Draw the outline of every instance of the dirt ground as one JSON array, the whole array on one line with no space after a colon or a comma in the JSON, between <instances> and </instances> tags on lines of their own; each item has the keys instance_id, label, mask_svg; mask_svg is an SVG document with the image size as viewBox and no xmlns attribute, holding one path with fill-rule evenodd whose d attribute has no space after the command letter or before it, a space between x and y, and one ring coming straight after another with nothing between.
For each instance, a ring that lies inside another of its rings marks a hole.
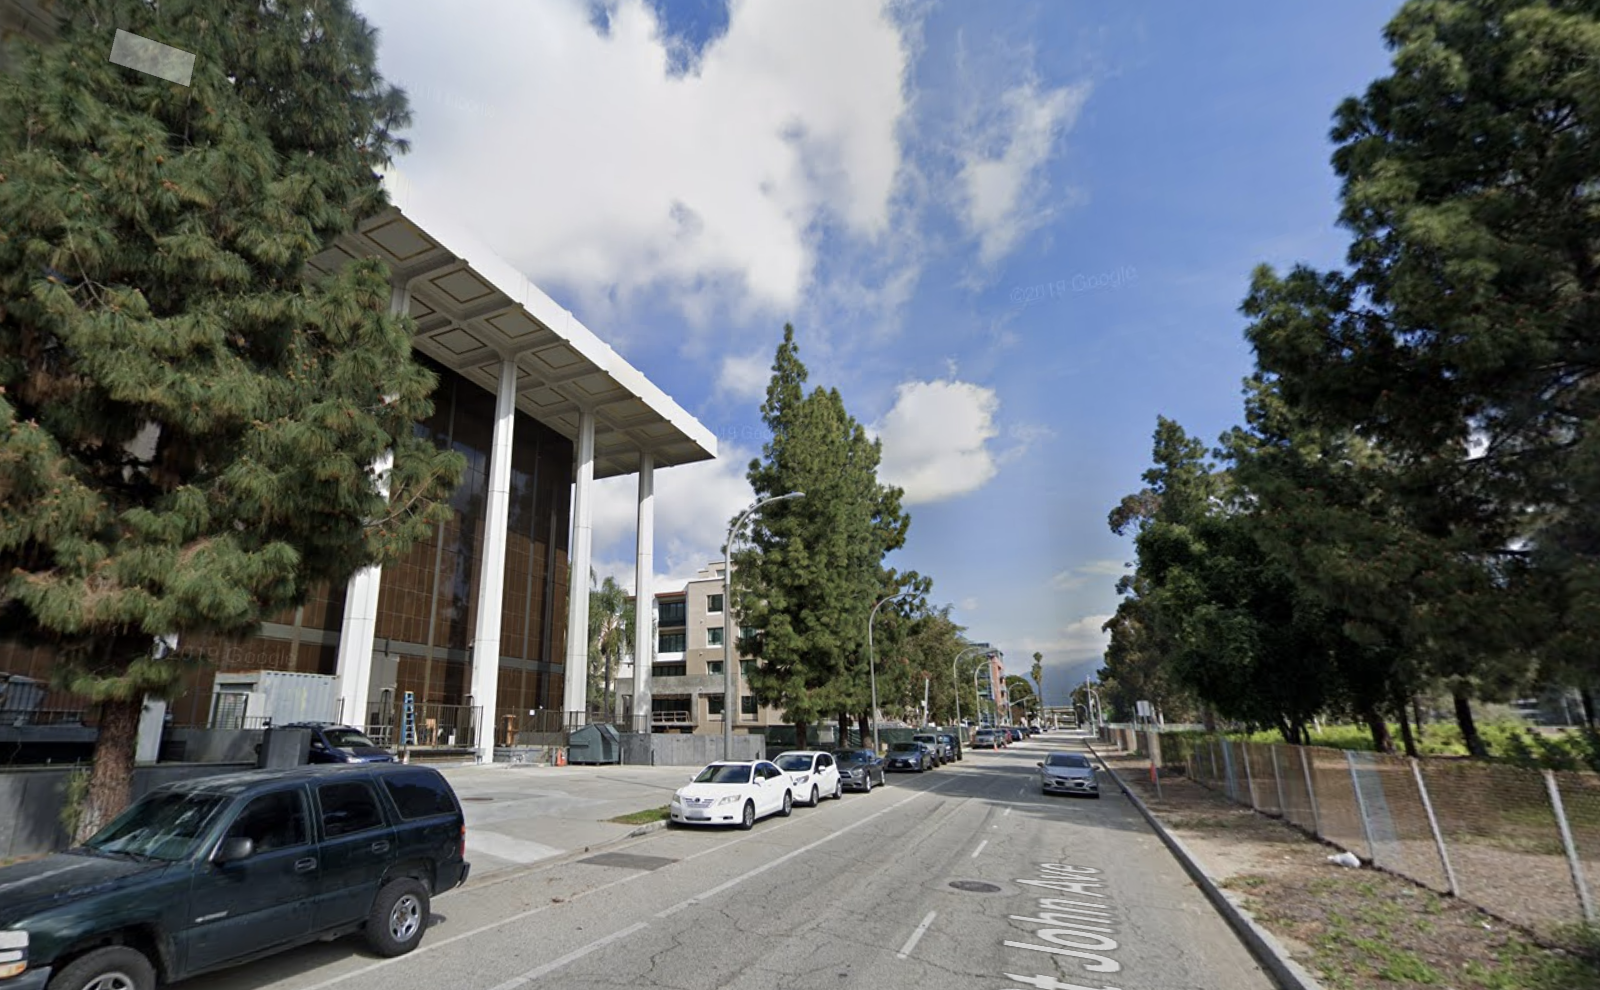
<instances>
[{"instance_id":1,"label":"dirt ground","mask_svg":"<svg viewBox=\"0 0 1600 990\"><path fill-rule=\"evenodd\" d=\"M1252 915L1288 949L1292 957L1331 990L1600 990L1600 937L1573 929L1544 935L1539 943L1530 933L1450 896L1437 894L1406 879L1366 867L1347 868L1328 861L1337 851L1280 820L1253 812L1188 779L1163 775L1159 799L1149 778L1149 762L1098 746L1104 759L1201 862L1208 875L1242 899Z\"/></svg>"}]
</instances>

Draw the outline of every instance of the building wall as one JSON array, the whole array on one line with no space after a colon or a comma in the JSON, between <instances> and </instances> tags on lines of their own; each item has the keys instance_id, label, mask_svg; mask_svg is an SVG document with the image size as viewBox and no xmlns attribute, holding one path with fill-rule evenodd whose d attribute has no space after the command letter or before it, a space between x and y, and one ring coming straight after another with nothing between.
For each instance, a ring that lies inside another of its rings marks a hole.
<instances>
[{"instance_id":1,"label":"building wall","mask_svg":"<svg viewBox=\"0 0 1600 990\"><path fill-rule=\"evenodd\" d=\"M708 630L721 627L726 635L735 635L737 631L728 627L727 602L723 602L723 613L710 613L708 607L712 596L723 596L722 563L717 562L704 569L679 592L664 592L657 595L657 615L662 602L681 600L687 605L685 623L686 647L680 658L678 654L658 655L655 663L682 662L685 668L684 676L652 676L651 692L658 711L686 698L692 715L689 723L656 723L655 729L720 735L724 729L721 711L712 712L724 698L723 675L711 673L709 665L723 662L724 647L709 645ZM743 697L750 695L748 684L740 677L736 683L740 699L735 732L745 732L783 724L781 710L770 707L758 707L754 715L745 714ZM675 631L676 627L659 622L658 633ZM734 650L735 664L749 660ZM631 681L625 689L631 691Z\"/></svg>"},{"instance_id":2,"label":"building wall","mask_svg":"<svg viewBox=\"0 0 1600 990\"><path fill-rule=\"evenodd\" d=\"M495 397L418 354L415 358L440 376L433 416L416 426L417 434L463 454L468 461L462 484L450 498L455 514L383 574L379 599L372 689L366 721L390 722L404 692L413 691L418 706L466 706L470 689L469 651L475 624ZM508 715L522 719L531 708L561 708L563 696L571 490L574 472L572 442L519 411L515 431L496 726ZM346 591L342 585L315 587L303 607L287 609L264 623L260 634L236 641L214 636L185 636L179 649L201 653L205 660L170 707L175 724L205 725L209 719L213 672L260 669L335 674ZM54 662L51 649L0 642L0 671L47 680ZM83 700L53 691L40 707L67 710L84 708Z\"/></svg>"}]
</instances>

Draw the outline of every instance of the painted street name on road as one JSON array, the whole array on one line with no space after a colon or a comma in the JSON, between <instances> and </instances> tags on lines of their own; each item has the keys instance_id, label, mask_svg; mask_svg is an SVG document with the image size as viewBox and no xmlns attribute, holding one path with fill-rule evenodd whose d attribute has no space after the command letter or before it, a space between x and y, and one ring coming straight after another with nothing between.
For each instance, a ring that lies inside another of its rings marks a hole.
<instances>
[{"instance_id":1,"label":"painted street name on road","mask_svg":"<svg viewBox=\"0 0 1600 990\"><path fill-rule=\"evenodd\" d=\"M1037 910L1031 915L1010 915L1011 920L1045 927L1035 930L1032 937L1050 944L1046 945L1008 940L1003 943L1009 947L1031 950L1079 960L1083 969L1092 973L1113 973L1121 971L1121 963L1102 953L1116 950L1120 947L1113 938L1115 917L1101 888L1107 887L1101 871L1091 867L1062 864L1039 864L1040 879L1017 879L1018 884L1050 890L1057 895L1071 894L1076 898L1096 898L1099 902L1059 896L1039 897ZM1057 977L1046 975L1024 976L1007 972L1006 977L1017 984L1044 990L1118 990L1114 987L1061 982Z\"/></svg>"}]
</instances>

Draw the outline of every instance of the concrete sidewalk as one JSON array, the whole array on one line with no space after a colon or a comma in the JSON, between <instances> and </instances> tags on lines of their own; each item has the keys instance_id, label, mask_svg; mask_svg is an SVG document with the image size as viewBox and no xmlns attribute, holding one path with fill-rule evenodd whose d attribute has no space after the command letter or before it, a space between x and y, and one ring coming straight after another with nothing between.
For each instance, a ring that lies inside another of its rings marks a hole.
<instances>
[{"instance_id":1,"label":"concrete sidewalk","mask_svg":"<svg viewBox=\"0 0 1600 990\"><path fill-rule=\"evenodd\" d=\"M492 874L625 839L641 827L607 821L615 816L666 806L675 790L687 783L700 767L616 765L556 767L502 764L439 767L462 801L467 827L467 859L471 864L473 881Z\"/></svg>"}]
</instances>

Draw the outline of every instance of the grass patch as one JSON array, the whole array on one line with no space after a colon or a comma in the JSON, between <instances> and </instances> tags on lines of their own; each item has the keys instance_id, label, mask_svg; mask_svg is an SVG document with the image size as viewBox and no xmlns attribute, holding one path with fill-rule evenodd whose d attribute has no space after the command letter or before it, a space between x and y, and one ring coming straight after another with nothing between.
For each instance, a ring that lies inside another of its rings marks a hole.
<instances>
[{"instance_id":1,"label":"grass patch","mask_svg":"<svg viewBox=\"0 0 1600 990\"><path fill-rule=\"evenodd\" d=\"M627 825L642 825L669 819L670 815L669 806L662 806L658 808L649 809L618 816L608 820L612 822Z\"/></svg>"}]
</instances>

